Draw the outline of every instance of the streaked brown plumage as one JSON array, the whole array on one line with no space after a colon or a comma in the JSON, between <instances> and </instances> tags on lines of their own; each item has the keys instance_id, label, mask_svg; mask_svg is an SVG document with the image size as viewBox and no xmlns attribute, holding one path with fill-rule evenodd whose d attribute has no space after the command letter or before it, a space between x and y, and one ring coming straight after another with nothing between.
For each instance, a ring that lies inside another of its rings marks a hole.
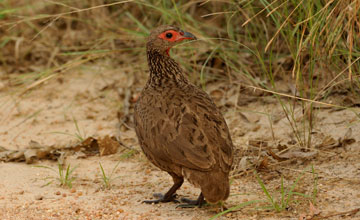
<instances>
[{"instance_id":1,"label":"streaked brown plumage","mask_svg":"<svg viewBox=\"0 0 360 220\"><path fill-rule=\"evenodd\" d=\"M210 203L215 203L226 200L229 195L229 174L233 159L233 145L226 122L210 97L203 91L188 81L180 67L168 54L169 49L180 41L187 39L196 39L192 34L182 31L178 28L169 26L161 26L152 31L148 39L147 48L147 54L150 76L136 104L134 113L135 129L143 152L154 165L167 172L173 177L174 184L169 191L158 199L144 202L153 203L175 201L175 192L182 184L185 178L191 183L202 190L198 200L189 200L183 199L183 202L201 206L205 200Z\"/></svg>"}]
</instances>

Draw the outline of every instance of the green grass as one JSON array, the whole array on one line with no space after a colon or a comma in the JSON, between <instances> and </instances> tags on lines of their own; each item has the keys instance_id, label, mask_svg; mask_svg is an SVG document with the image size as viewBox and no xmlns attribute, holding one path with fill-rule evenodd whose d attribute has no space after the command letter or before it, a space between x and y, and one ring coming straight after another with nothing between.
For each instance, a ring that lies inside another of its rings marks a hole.
<instances>
[{"instance_id":1,"label":"green grass","mask_svg":"<svg viewBox=\"0 0 360 220\"><path fill-rule=\"evenodd\" d=\"M99 164L102 176L101 174L101 176L103 183L103 188L106 189L110 189L111 187L111 182L116 179L121 177L117 176L118 177L113 177L113 175L118 167L121 161L120 159L115 166L113 168L110 174L111 175L106 175L105 170L103 168L101 163L99 161Z\"/></svg>"},{"instance_id":2,"label":"green grass","mask_svg":"<svg viewBox=\"0 0 360 220\"><path fill-rule=\"evenodd\" d=\"M283 176L281 176L280 185L280 190L275 193L271 193L269 187L266 186L256 171L253 172L261 189L264 193L266 199L248 201L232 207L226 210L221 212L214 216L209 219L212 220L226 214L226 213L238 211L248 206L261 203L266 205L258 206L254 207L254 209L257 209L270 211L281 212L285 211L289 208L291 204L296 202L295 196L303 198L307 200L311 200L313 204L316 204L316 200L318 191L318 177L316 171L312 165L310 170L312 177L313 182L311 195L309 195L294 191L298 186L299 181L303 179L306 170L302 171L300 175L296 178L294 182L288 186L285 186Z\"/></svg>"},{"instance_id":3,"label":"green grass","mask_svg":"<svg viewBox=\"0 0 360 220\"><path fill-rule=\"evenodd\" d=\"M210 220L216 219L221 216L226 214L227 213L239 210L247 206L261 202L261 200L250 200L252 201L245 202L238 205L230 208L217 214L209 219Z\"/></svg>"},{"instance_id":4,"label":"green grass","mask_svg":"<svg viewBox=\"0 0 360 220\"><path fill-rule=\"evenodd\" d=\"M75 179L76 179L73 173L78 166L78 165L72 168L70 164L65 168L62 164L58 163L58 165L57 169L56 169L52 167L39 165L37 166L33 166L35 167L48 169L56 173L58 175L55 177L46 177L45 180L51 180L42 186L46 186L51 184L55 182L59 182L58 183L61 187L65 187L72 188L72 184Z\"/></svg>"},{"instance_id":5,"label":"green grass","mask_svg":"<svg viewBox=\"0 0 360 220\"><path fill-rule=\"evenodd\" d=\"M56 132L51 132L49 133L56 134L61 134L71 136L75 138L80 142L83 142L86 138L86 133L83 131L82 133L81 131L77 121L74 116L73 119L74 125L76 130L74 134L73 134L66 132L54 131Z\"/></svg>"},{"instance_id":6,"label":"green grass","mask_svg":"<svg viewBox=\"0 0 360 220\"><path fill-rule=\"evenodd\" d=\"M313 165L311 171L313 175L313 188L312 195L309 195L302 193L294 191L297 186L299 182L303 177L305 171L300 174L293 183L286 187L284 184L283 176L281 176L280 186L280 190L277 195L271 194L269 190L256 172L255 170L254 174L258 182L266 197L266 201L267 205L258 208L269 210L273 210L277 212L281 212L287 210L290 206L291 203L295 201L295 196L299 196L307 199L311 199L315 204L317 193L317 177L315 173L315 168L314 170Z\"/></svg>"},{"instance_id":7,"label":"green grass","mask_svg":"<svg viewBox=\"0 0 360 220\"><path fill-rule=\"evenodd\" d=\"M111 171L110 174L106 174L106 173L101 163L99 162L100 169L101 173L101 178L103 186L103 189L109 189L111 188L111 184L115 179L120 178L120 176L116 176L116 177L113 176L119 165L124 159L127 159L133 156L134 154L138 153L138 151L134 149L130 149L132 150L127 150L126 152L121 154L118 161Z\"/></svg>"}]
</instances>

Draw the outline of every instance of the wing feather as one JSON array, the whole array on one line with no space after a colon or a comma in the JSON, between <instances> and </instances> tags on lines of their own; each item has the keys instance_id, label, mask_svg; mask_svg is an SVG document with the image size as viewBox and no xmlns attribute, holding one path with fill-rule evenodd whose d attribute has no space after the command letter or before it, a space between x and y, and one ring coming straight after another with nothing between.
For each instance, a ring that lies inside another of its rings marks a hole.
<instances>
[{"instance_id":1,"label":"wing feather","mask_svg":"<svg viewBox=\"0 0 360 220\"><path fill-rule=\"evenodd\" d=\"M140 116L135 116L135 121L138 121L137 130L139 141L152 146L147 146L143 147L145 154L151 154L151 157L160 162L172 163L184 167L191 169L205 171L210 171L216 166L220 166L223 171L229 172L232 162L232 151L233 147L228 128L224 119L220 112L207 94L195 87L190 91L185 94L193 94L190 96L181 96L177 99L171 100L153 107L149 106L146 107L147 111L146 115L157 115L157 119L149 123L149 117L146 123L152 125L150 129L142 129L139 125L141 120ZM166 113L163 108L172 109ZM149 132L144 133L145 130Z\"/></svg>"}]
</instances>

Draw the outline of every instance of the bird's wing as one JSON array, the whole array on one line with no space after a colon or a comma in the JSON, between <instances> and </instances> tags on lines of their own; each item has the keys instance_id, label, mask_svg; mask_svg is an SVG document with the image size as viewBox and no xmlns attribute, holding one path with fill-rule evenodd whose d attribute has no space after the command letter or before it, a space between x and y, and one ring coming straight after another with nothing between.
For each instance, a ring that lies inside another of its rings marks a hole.
<instances>
[{"instance_id":1,"label":"bird's wing","mask_svg":"<svg viewBox=\"0 0 360 220\"><path fill-rule=\"evenodd\" d=\"M195 90L193 96L188 98L179 109L179 117L174 119L170 118L166 118L160 121L162 129L161 139L164 140L162 148L174 164L175 163L191 169L204 170L204 171L213 169L214 165L220 166L225 172L229 172L232 162L232 152L233 146L227 125L223 117L210 98L206 93L200 90Z\"/></svg>"},{"instance_id":2,"label":"bird's wing","mask_svg":"<svg viewBox=\"0 0 360 220\"><path fill-rule=\"evenodd\" d=\"M192 169L205 171L213 169L215 165L220 167L225 172L229 172L232 162L232 152L233 146L227 125L223 117L208 95L204 92L194 87L193 91L187 92L188 96L175 96L170 99L161 99L160 97L154 96L139 108L141 111L136 109L134 115L136 132L138 136L140 144L147 157L159 166L162 164L174 164Z\"/></svg>"}]
</instances>

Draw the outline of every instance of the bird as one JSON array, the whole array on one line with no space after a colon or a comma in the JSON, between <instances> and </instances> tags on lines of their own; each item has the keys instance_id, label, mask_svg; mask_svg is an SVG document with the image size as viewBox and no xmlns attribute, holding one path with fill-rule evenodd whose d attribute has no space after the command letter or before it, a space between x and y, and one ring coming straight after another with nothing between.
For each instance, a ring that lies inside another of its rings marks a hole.
<instances>
[{"instance_id":1,"label":"bird","mask_svg":"<svg viewBox=\"0 0 360 220\"><path fill-rule=\"evenodd\" d=\"M176 192L181 186L185 179L202 191L196 200L181 198L182 206L200 207L207 203L214 204L225 201L229 196L230 188L229 175L233 161L233 144L227 124L220 111L208 94L189 81L181 67L169 54L169 50L175 45L184 40L198 40L193 34L186 32L175 26L164 25L156 28L150 32L146 46L147 60L150 74L144 87L134 107L134 127L141 149L150 162L162 170L167 172L173 179L173 185L165 194L155 193L156 200L145 200L144 203L155 203L178 202Z\"/></svg>"}]
</instances>

